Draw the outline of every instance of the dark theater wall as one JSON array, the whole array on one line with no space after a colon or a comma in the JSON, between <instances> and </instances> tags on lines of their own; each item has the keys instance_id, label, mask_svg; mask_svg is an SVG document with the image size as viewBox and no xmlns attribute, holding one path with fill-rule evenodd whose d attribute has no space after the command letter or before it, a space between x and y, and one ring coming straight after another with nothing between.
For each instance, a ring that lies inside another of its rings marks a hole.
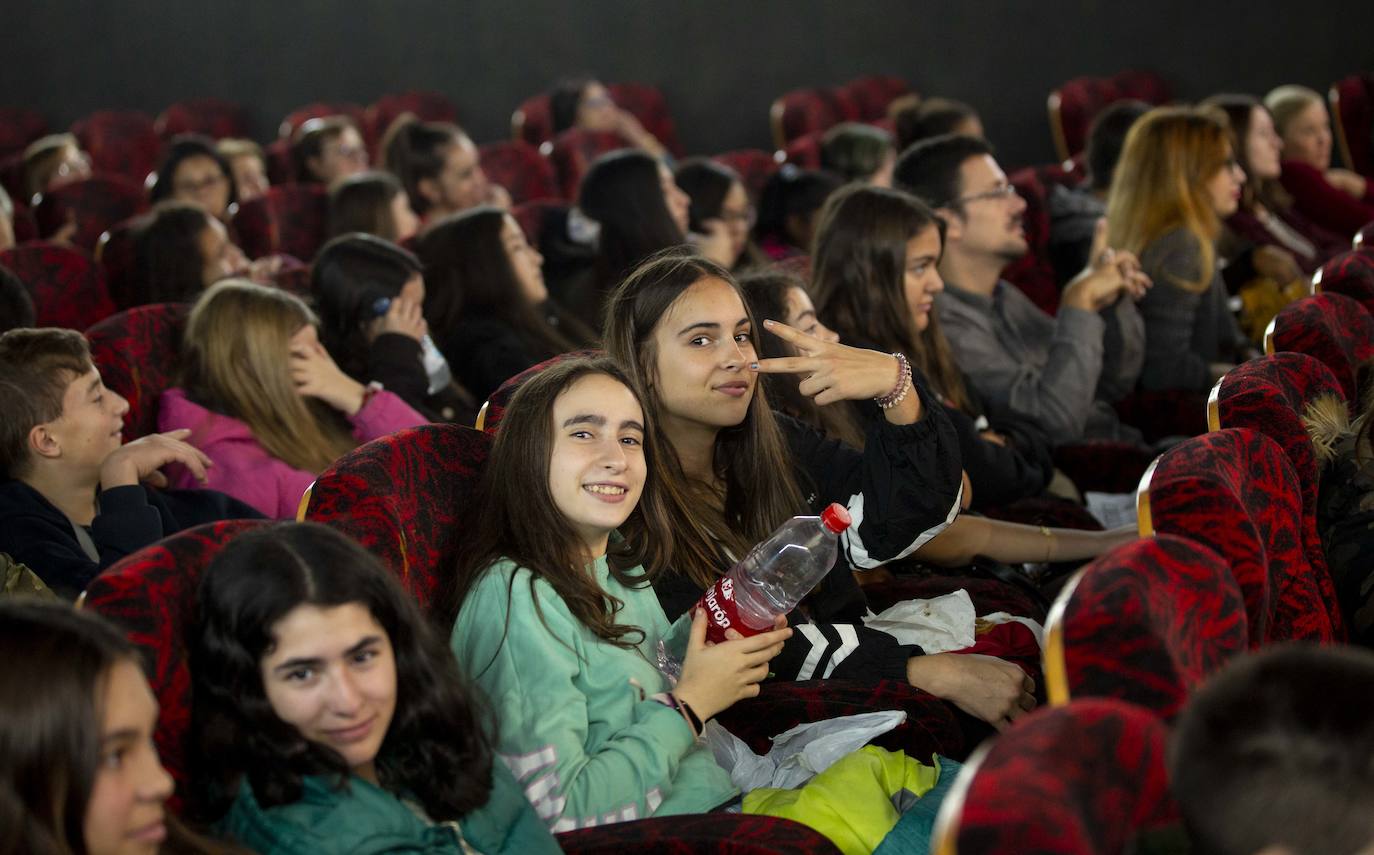
<instances>
[{"instance_id":1,"label":"dark theater wall","mask_svg":"<svg viewBox=\"0 0 1374 855\"><path fill-rule=\"evenodd\" d=\"M58 127L100 107L138 108L154 114L175 99L212 94L249 104L262 139L291 108L313 100L346 99L365 103L380 94L411 88L436 88L455 99L466 127L479 142L507 136L510 112L518 102L567 72L592 71L604 79L652 82L664 90L686 146L693 153L769 145L767 111L771 99L788 88L841 82L862 73L900 74L923 92L960 98L976 104L1007 165L1049 161L1053 157L1044 105L1048 90L1069 77L1144 67L1164 74L1182 99L1195 99L1220 90L1260 93L1281 82L1300 82L1322 89L1341 76L1374 66L1374 3L1346 1L1305 4L1264 0L1241 4L1172 0L1131 4L1101 0L992 0L932 3L909 0L751 0L679 2L652 0L239 0L103 0L5 0L0 6L0 56L4 56L4 103L35 106Z\"/></svg>"}]
</instances>

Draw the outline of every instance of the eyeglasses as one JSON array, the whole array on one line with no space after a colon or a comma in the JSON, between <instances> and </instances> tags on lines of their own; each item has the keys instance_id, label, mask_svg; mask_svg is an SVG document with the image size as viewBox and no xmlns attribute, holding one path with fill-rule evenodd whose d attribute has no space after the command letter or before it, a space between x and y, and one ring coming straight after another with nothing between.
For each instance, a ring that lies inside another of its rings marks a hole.
<instances>
[{"instance_id":1,"label":"eyeglasses","mask_svg":"<svg viewBox=\"0 0 1374 855\"><path fill-rule=\"evenodd\" d=\"M751 206L744 210L731 210L722 208L719 214L719 218L726 223L731 225L740 224L752 229L757 219L757 213L754 207Z\"/></svg>"},{"instance_id":2,"label":"eyeglasses","mask_svg":"<svg viewBox=\"0 0 1374 855\"><path fill-rule=\"evenodd\" d=\"M996 188L955 198L946 204L953 205L987 199L1005 199L1015 195L1017 191L1015 187L1008 183L1001 183Z\"/></svg>"},{"instance_id":3,"label":"eyeglasses","mask_svg":"<svg viewBox=\"0 0 1374 855\"><path fill-rule=\"evenodd\" d=\"M176 182L173 186L174 191L179 194L192 195L197 194L203 191L210 190L227 183L228 179L222 174L208 175L199 181L186 181Z\"/></svg>"}]
</instances>

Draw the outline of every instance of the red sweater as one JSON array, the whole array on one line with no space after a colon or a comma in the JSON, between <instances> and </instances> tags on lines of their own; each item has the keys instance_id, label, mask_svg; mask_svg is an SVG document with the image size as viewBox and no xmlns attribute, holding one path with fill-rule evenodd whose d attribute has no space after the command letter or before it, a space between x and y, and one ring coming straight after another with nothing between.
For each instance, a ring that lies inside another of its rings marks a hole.
<instances>
[{"instance_id":1,"label":"red sweater","mask_svg":"<svg viewBox=\"0 0 1374 855\"><path fill-rule=\"evenodd\" d=\"M1282 164L1281 183L1294 200L1294 205L1300 213L1317 224L1351 238L1366 224L1374 221L1374 181L1367 185L1365 198L1357 199L1329 183L1322 172L1308 164L1286 159Z\"/></svg>"}]
</instances>

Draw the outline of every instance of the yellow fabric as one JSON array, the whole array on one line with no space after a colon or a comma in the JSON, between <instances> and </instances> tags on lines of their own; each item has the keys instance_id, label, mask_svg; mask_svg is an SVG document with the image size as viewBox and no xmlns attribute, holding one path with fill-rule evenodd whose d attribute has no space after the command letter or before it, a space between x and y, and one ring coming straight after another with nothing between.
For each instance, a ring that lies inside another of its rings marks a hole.
<instances>
[{"instance_id":1,"label":"yellow fabric","mask_svg":"<svg viewBox=\"0 0 1374 855\"><path fill-rule=\"evenodd\" d=\"M1265 331L1269 323L1280 310L1290 303L1307 295L1307 282L1301 279L1282 285L1272 280L1260 277L1246 283L1239 291L1242 302L1240 325L1249 339L1255 342L1262 342Z\"/></svg>"},{"instance_id":2,"label":"yellow fabric","mask_svg":"<svg viewBox=\"0 0 1374 855\"><path fill-rule=\"evenodd\" d=\"M844 757L799 789L760 788L748 793L743 800L743 813L774 816L800 822L827 836L846 855L870 855L901 817L892 797L904 790L920 797L937 785L940 772L937 760L933 766L925 765L900 752L892 752L873 746L867 746Z\"/></svg>"}]
</instances>

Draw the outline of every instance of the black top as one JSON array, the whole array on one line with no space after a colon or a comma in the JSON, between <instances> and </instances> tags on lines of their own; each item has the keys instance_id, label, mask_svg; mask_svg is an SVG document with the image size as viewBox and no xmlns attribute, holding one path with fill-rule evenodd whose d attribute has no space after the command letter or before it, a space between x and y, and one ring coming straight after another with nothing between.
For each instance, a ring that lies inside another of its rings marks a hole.
<instances>
[{"instance_id":1,"label":"black top","mask_svg":"<svg viewBox=\"0 0 1374 855\"><path fill-rule=\"evenodd\" d=\"M382 333L376 337L369 348L366 377L354 377L361 382L377 381L429 420L470 425L475 422L476 408L472 402L464 399L459 391L451 387L441 389L433 395L428 394L429 378L424 367L422 346L413 337L397 333Z\"/></svg>"}]
</instances>

